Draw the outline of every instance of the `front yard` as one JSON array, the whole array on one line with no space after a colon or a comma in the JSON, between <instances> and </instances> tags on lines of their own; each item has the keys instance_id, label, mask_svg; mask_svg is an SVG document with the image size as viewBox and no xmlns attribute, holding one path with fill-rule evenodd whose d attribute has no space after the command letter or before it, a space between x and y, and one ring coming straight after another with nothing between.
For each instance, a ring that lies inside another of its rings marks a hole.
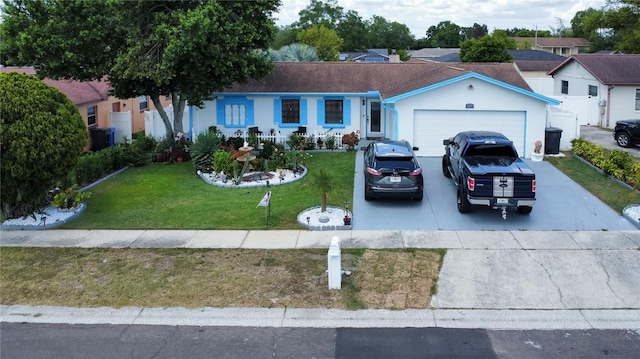
<instances>
[{"instance_id":1,"label":"front yard","mask_svg":"<svg viewBox=\"0 0 640 359\"><path fill-rule=\"evenodd\" d=\"M92 197L87 200L87 209L80 217L60 227L64 229L277 229L298 229L302 227L297 223L297 215L305 209L320 205L321 193L309 183L310 176L322 170L328 173L333 180L333 188L328 194L328 205L342 207L345 200L351 201L353 196L355 157L359 152L343 152L326 152L314 153L305 163L309 173L302 180L282 185L258 188L222 188L210 185L195 174L192 163L158 164L131 168L91 189ZM268 224L265 223L265 207L256 207L267 191L271 191L271 210Z\"/></svg>"}]
</instances>

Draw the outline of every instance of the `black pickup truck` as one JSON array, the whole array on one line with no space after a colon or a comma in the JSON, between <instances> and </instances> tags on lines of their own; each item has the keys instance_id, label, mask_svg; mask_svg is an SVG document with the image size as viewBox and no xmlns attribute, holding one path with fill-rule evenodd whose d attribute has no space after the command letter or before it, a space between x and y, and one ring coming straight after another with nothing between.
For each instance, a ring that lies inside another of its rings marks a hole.
<instances>
[{"instance_id":1,"label":"black pickup truck","mask_svg":"<svg viewBox=\"0 0 640 359\"><path fill-rule=\"evenodd\" d=\"M442 159L442 170L445 177L452 178L457 187L457 204L459 213L465 213L471 211L471 205L489 206L495 209L502 209L502 217L506 219L507 207L516 207L518 212L524 214L530 214L535 203L536 181L535 174L523 160L519 158L517 151L510 140L501 133L485 131L469 131L459 133L454 137L443 141L446 152Z\"/></svg>"}]
</instances>

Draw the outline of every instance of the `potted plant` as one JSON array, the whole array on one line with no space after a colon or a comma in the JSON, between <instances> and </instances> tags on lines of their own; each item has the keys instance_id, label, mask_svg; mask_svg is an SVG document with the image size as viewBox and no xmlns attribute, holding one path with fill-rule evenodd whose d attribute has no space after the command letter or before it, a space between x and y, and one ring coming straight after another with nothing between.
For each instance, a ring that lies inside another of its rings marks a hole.
<instances>
[{"instance_id":1,"label":"potted plant","mask_svg":"<svg viewBox=\"0 0 640 359\"><path fill-rule=\"evenodd\" d=\"M535 142L535 144L534 151L531 156L532 161L538 161L538 162L543 160L544 155L541 152L542 144L543 143L539 140Z\"/></svg>"},{"instance_id":2,"label":"potted plant","mask_svg":"<svg viewBox=\"0 0 640 359\"><path fill-rule=\"evenodd\" d=\"M316 142L317 142L318 149L322 149L322 147L324 143L323 139L320 136L318 137Z\"/></svg>"}]
</instances>

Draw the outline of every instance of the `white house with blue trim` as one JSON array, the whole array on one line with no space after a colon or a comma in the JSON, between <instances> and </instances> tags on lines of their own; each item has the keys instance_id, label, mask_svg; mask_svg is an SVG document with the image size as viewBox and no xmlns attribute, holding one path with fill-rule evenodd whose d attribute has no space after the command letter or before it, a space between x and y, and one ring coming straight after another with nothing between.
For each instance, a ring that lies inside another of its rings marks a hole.
<instances>
[{"instance_id":1,"label":"white house with blue trim","mask_svg":"<svg viewBox=\"0 0 640 359\"><path fill-rule=\"evenodd\" d=\"M536 141L544 141L549 106L558 105L559 101L534 93L512 64L466 64L414 63L337 63L327 62L301 63L275 63L274 72L261 80L250 80L215 95L215 100L206 102L204 108L190 108L189 127L193 135L207 130L211 125L226 133L256 128L264 133L272 129L285 134L301 130L307 134L343 133L358 132L363 140L379 138L406 139L419 149L416 153L420 156L441 156L443 152L442 140L464 130L489 130L501 132L512 140L522 157L529 157Z\"/></svg>"}]
</instances>

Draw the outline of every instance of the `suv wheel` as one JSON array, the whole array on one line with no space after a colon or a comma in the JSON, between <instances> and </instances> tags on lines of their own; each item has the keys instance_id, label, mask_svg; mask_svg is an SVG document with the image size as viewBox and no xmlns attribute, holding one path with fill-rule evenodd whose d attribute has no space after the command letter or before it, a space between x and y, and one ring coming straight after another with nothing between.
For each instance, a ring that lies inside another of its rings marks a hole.
<instances>
[{"instance_id":1,"label":"suv wheel","mask_svg":"<svg viewBox=\"0 0 640 359\"><path fill-rule=\"evenodd\" d=\"M442 159L442 170L444 177L449 178L451 178L451 174L448 167L449 164L447 158L445 154Z\"/></svg>"},{"instance_id":2,"label":"suv wheel","mask_svg":"<svg viewBox=\"0 0 640 359\"><path fill-rule=\"evenodd\" d=\"M369 193L366 188L366 186L365 184L364 197L365 201L369 201L373 199L373 198Z\"/></svg>"},{"instance_id":3,"label":"suv wheel","mask_svg":"<svg viewBox=\"0 0 640 359\"><path fill-rule=\"evenodd\" d=\"M467 197L462 183L458 185L457 196L457 207L459 212L462 213L466 213L470 212L471 208L471 206Z\"/></svg>"},{"instance_id":4,"label":"suv wheel","mask_svg":"<svg viewBox=\"0 0 640 359\"><path fill-rule=\"evenodd\" d=\"M616 134L616 141L619 146L624 147L631 147L631 140L629 136L626 132L620 132Z\"/></svg>"}]
</instances>

